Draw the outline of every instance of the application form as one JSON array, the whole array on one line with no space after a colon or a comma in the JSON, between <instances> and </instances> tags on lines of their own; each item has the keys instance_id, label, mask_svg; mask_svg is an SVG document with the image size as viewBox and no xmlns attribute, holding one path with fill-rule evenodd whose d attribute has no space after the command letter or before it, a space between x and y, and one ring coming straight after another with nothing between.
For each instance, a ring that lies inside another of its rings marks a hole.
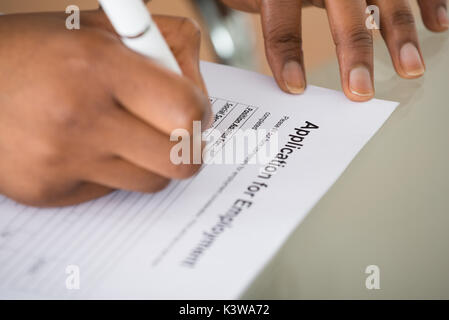
<instances>
[{"instance_id":1,"label":"application form","mask_svg":"<svg viewBox=\"0 0 449 320\"><path fill-rule=\"evenodd\" d=\"M304 95L294 97L279 90L272 78L250 72L209 63L202 63L201 68L206 81L215 117L212 127L223 134L209 144L216 156L232 144L232 138L237 131L266 131L264 137L254 150L238 161L221 163L209 162L191 179L173 182L164 190L155 194L146 194L118 191L99 199L71 207L40 209L24 206L0 195L0 298L42 298L75 299L80 298L193 299L231 299L239 297L277 251L290 234L342 173L351 161L394 111L398 103L377 100L361 103L350 102L341 92L310 86ZM277 143L266 162L251 161L262 144L275 139Z\"/></svg>"}]
</instances>

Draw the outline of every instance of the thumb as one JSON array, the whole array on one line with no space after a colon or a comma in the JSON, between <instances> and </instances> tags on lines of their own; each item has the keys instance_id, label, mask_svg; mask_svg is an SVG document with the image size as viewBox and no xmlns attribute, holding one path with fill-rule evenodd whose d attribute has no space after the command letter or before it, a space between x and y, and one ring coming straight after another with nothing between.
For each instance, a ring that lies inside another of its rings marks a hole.
<instances>
[{"instance_id":1,"label":"thumb","mask_svg":"<svg viewBox=\"0 0 449 320\"><path fill-rule=\"evenodd\" d=\"M301 0L268 0L262 2L262 6L261 10L263 31L264 35L267 58L277 83L283 91L294 94L301 94L305 90L306 84L302 47L301 18Z\"/></svg>"}]
</instances>

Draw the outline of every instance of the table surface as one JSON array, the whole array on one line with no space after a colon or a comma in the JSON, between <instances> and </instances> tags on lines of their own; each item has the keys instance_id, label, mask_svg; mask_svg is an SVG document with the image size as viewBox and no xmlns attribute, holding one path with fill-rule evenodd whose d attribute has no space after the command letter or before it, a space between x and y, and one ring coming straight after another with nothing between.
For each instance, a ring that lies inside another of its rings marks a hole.
<instances>
[{"instance_id":1,"label":"table surface","mask_svg":"<svg viewBox=\"0 0 449 320\"><path fill-rule=\"evenodd\" d=\"M399 101L401 104L381 129L359 154L337 182L292 234L287 242L247 290L242 298L299 299L449 299L449 128L447 124L449 118L449 34L435 34L421 28L419 32L427 69L426 76L417 80L404 80L395 75L390 58L382 41L376 43L376 98ZM335 60L308 75L309 84L340 90L339 74ZM365 270L368 265L377 265L380 269L380 290L368 290L365 285L366 276Z\"/></svg>"}]
</instances>

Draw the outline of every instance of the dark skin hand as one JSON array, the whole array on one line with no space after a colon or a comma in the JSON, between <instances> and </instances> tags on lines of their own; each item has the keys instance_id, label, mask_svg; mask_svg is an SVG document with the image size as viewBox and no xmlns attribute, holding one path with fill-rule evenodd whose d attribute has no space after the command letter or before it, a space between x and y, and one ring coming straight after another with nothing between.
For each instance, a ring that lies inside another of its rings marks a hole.
<instances>
[{"instance_id":1,"label":"dark skin hand","mask_svg":"<svg viewBox=\"0 0 449 320\"><path fill-rule=\"evenodd\" d=\"M183 128L192 133L192 121L210 121L211 112L202 77L199 71L199 56L200 34L197 25L187 19L158 16L154 17L183 70L183 76L179 76L125 47L120 41L101 11L81 12L81 30L66 30L65 25L66 14L55 13L9 15L0 17L0 111L0 193L22 203L37 206L61 206L75 204L102 196L116 189L144 192L155 192L165 187L172 178L180 179L189 177L196 173L200 165L174 165L170 160L170 149L176 142L170 142L170 134L174 129Z\"/></svg>"},{"instance_id":2,"label":"dark skin hand","mask_svg":"<svg viewBox=\"0 0 449 320\"><path fill-rule=\"evenodd\" d=\"M403 78L412 79L422 76L425 71L425 66L421 51L415 26L414 17L408 0L255 0L221 0L226 4L234 8L250 12L260 12L263 26L267 58L279 87L286 92L294 94L299 94L303 92L306 86L306 80L302 49L301 24L301 10L303 5L314 5L326 9L332 34L335 44L340 67L341 82L344 92L349 99L356 101L366 101L374 97L373 70L373 45L372 34L365 24L367 18L366 9L367 5L377 5L380 10L380 22L382 35L388 47L396 72ZM418 0L423 20L427 28L435 32L443 32L449 28L449 23L446 0Z\"/></svg>"}]
</instances>

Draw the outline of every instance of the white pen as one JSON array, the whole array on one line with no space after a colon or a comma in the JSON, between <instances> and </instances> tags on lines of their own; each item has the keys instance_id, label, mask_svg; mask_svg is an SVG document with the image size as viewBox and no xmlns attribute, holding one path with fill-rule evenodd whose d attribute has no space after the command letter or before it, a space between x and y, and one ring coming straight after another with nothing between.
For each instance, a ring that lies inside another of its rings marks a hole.
<instances>
[{"instance_id":1,"label":"white pen","mask_svg":"<svg viewBox=\"0 0 449 320\"><path fill-rule=\"evenodd\" d=\"M142 0L99 0L100 4L114 28L119 35L126 46L135 51L154 60L158 63L179 74L183 74L174 56L151 16L147 8Z\"/></svg>"}]
</instances>

